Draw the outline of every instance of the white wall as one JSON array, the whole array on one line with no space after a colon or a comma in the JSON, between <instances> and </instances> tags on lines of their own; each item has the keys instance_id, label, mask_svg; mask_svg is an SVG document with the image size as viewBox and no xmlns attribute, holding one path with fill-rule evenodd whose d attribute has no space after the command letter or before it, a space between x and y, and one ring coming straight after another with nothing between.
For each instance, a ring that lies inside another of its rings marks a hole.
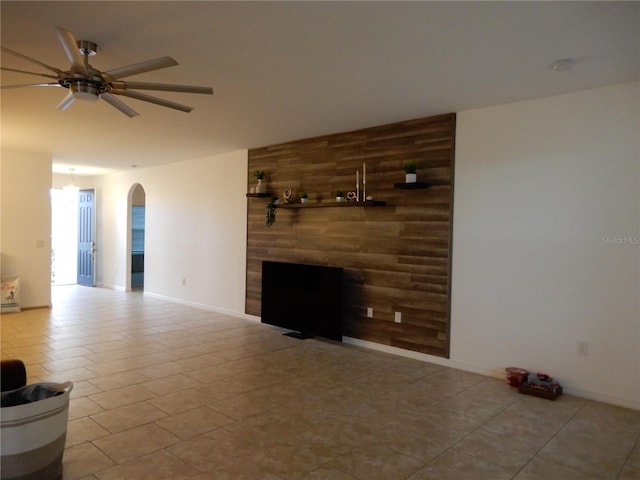
<instances>
[{"instance_id":1,"label":"white wall","mask_svg":"<svg viewBox=\"0 0 640 480\"><path fill-rule=\"evenodd\" d=\"M634 83L458 113L457 133L453 241L451 360L459 366L484 373L503 375L504 367L515 366L553 374L570 392L640 409L640 267L640 84ZM585 342L589 355L579 355L579 342Z\"/></svg>"},{"instance_id":2,"label":"white wall","mask_svg":"<svg viewBox=\"0 0 640 480\"><path fill-rule=\"evenodd\" d=\"M51 156L45 154L20 152L3 149L0 159L1 192L0 235L1 265L0 269L3 276L20 275L20 303L23 308L50 306L51 300L50 290L51 272L51 214L50 191L52 175L51 170Z\"/></svg>"},{"instance_id":3,"label":"white wall","mask_svg":"<svg viewBox=\"0 0 640 480\"><path fill-rule=\"evenodd\" d=\"M244 309L246 245L246 212L247 150L186 161L157 167L143 168L96 178L99 185L98 258L97 272L98 284L124 290L127 282L127 197L131 186L138 182L146 191L145 259L145 294L159 296L194 305L243 315Z\"/></svg>"}]
</instances>

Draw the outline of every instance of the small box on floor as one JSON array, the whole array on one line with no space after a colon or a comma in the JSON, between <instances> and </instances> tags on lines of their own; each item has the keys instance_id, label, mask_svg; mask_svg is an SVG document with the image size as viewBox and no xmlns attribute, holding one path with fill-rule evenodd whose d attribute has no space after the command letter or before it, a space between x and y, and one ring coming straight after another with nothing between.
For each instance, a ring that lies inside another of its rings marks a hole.
<instances>
[{"instance_id":1,"label":"small box on floor","mask_svg":"<svg viewBox=\"0 0 640 480\"><path fill-rule=\"evenodd\" d=\"M530 395L551 400L554 400L562 394L562 388L559 383L553 380L553 378L546 374L542 373L539 373L535 375L528 375L527 380L518 387L519 393Z\"/></svg>"}]
</instances>

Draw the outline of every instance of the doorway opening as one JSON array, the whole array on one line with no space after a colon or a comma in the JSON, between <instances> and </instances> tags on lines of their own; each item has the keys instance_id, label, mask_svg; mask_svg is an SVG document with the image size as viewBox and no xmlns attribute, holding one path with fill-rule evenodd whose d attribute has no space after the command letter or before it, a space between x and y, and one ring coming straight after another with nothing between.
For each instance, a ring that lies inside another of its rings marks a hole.
<instances>
[{"instance_id":1,"label":"doorway opening","mask_svg":"<svg viewBox=\"0 0 640 480\"><path fill-rule=\"evenodd\" d=\"M144 290L145 239L146 195L144 188L139 184L135 184L131 189L129 193L129 212L130 226L128 238L128 243L130 255L130 267L129 284L131 290Z\"/></svg>"},{"instance_id":2,"label":"doorway opening","mask_svg":"<svg viewBox=\"0 0 640 480\"><path fill-rule=\"evenodd\" d=\"M50 192L51 196L52 217L51 285L57 285L77 284L78 227L78 190L52 188Z\"/></svg>"}]
</instances>

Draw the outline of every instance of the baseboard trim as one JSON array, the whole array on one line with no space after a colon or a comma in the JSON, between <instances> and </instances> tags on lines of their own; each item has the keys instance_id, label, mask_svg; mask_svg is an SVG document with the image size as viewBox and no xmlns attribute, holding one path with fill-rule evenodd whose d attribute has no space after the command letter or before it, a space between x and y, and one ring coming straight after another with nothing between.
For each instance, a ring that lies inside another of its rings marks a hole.
<instances>
[{"instance_id":1,"label":"baseboard trim","mask_svg":"<svg viewBox=\"0 0 640 480\"><path fill-rule=\"evenodd\" d=\"M189 306L203 310L215 312L251 321L260 322L260 317L234 311L196 302L193 302L155 293L144 291L143 295L171 302Z\"/></svg>"}]
</instances>

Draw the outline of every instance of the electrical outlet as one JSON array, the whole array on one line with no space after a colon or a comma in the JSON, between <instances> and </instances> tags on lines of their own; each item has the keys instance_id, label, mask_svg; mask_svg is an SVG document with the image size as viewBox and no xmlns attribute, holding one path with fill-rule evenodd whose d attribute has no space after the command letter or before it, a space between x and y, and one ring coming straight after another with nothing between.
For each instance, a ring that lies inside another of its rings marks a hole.
<instances>
[{"instance_id":1,"label":"electrical outlet","mask_svg":"<svg viewBox=\"0 0 640 480\"><path fill-rule=\"evenodd\" d=\"M397 323L401 323L402 320L401 317L402 316L401 312L395 312L394 322Z\"/></svg>"},{"instance_id":2,"label":"electrical outlet","mask_svg":"<svg viewBox=\"0 0 640 480\"><path fill-rule=\"evenodd\" d=\"M367 310L367 317L369 318L373 318L373 309L372 307L368 307Z\"/></svg>"}]
</instances>

